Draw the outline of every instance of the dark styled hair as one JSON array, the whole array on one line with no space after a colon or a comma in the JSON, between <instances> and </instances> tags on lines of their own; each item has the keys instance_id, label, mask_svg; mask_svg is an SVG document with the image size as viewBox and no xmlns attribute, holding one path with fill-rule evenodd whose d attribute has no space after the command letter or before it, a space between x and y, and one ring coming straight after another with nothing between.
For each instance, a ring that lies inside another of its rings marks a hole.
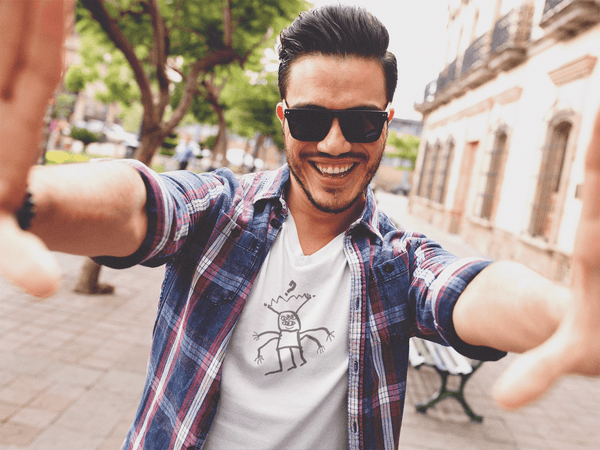
<instances>
[{"instance_id":1,"label":"dark styled hair","mask_svg":"<svg viewBox=\"0 0 600 450\"><path fill-rule=\"evenodd\" d=\"M291 25L280 33L279 62L279 89L282 100L286 95L291 67L295 59L301 56L313 54L348 56L355 56L378 61L383 69L385 79L387 103L391 102L396 88L397 80L397 64L395 56L387 50L389 43L389 35L387 30L381 22L364 8L355 6L333 5L328 5L301 13Z\"/></svg>"}]
</instances>

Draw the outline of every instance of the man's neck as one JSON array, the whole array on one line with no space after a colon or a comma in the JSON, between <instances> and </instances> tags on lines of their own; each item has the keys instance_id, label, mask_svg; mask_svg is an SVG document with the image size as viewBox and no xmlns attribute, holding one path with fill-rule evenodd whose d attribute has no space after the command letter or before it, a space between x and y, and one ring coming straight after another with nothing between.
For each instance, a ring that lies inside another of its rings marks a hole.
<instances>
[{"instance_id":1,"label":"man's neck","mask_svg":"<svg viewBox=\"0 0 600 450\"><path fill-rule=\"evenodd\" d=\"M365 201L357 201L352 207L345 211L340 213L333 213L323 212L313 205L303 192L290 192L294 189L291 186L288 191L287 203L294 218L301 247L304 254L309 255L313 254L322 248L337 236L345 231L361 215Z\"/></svg>"}]
</instances>

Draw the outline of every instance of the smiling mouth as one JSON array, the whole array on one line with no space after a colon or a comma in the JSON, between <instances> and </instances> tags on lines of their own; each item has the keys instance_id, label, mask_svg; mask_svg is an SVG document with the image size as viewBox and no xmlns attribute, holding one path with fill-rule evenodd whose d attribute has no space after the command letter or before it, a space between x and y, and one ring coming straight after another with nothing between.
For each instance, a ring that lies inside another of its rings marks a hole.
<instances>
[{"instance_id":1,"label":"smiling mouth","mask_svg":"<svg viewBox=\"0 0 600 450\"><path fill-rule=\"evenodd\" d=\"M348 174L357 165L354 163L342 165L328 165L313 163L311 163L316 169L318 171L324 176L333 177L342 177Z\"/></svg>"}]
</instances>

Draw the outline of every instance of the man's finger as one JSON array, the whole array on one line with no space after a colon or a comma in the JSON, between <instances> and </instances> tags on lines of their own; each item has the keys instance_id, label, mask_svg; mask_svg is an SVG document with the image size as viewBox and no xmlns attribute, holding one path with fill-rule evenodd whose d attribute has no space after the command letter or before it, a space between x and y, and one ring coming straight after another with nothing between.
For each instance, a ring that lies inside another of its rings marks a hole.
<instances>
[{"instance_id":1,"label":"man's finger","mask_svg":"<svg viewBox=\"0 0 600 450\"><path fill-rule=\"evenodd\" d=\"M539 399L547 392L563 373L565 369L563 365L557 357L557 350L555 346L555 339L552 338L544 344L519 356L496 383L494 387L494 398L501 407L508 410L515 410L525 406Z\"/></svg>"},{"instance_id":2,"label":"man's finger","mask_svg":"<svg viewBox=\"0 0 600 450\"><path fill-rule=\"evenodd\" d=\"M13 216L0 213L0 260L0 273L10 281L28 293L37 297L44 298L52 295L58 290L60 278L60 269L57 263L41 240L34 235L21 230Z\"/></svg>"},{"instance_id":3,"label":"man's finger","mask_svg":"<svg viewBox=\"0 0 600 450\"><path fill-rule=\"evenodd\" d=\"M11 94L0 99L0 115L3 119L0 125L0 144L2 148L0 155L0 209L11 213L20 205L25 189L27 174L37 155L37 149L45 111L48 102L61 77L63 66L62 56L64 39L66 31L66 12L71 11L72 1L39 0L20 2L4 1L0 10L2 24L7 26L7 33L12 40L18 34L15 29L21 25L29 31L26 35L19 35L19 41L16 46L19 50L19 56L7 52L3 57L8 61L15 60L5 90ZM24 12L26 16L22 23L10 23L10 19L17 16L21 17ZM8 6L12 3L22 3L28 6L24 9L12 9Z\"/></svg>"},{"instance_id":4,"label":"man's finger","mask_svg":"<svg viewBox=\"0 0 600 450\"><path fill-rule=\"evenodd\" d=\"M14 73L18 65L19 58L22 58L22 48L23 42L26 38L28 27L27 14L32 2L26 1L22 1L0 0L0 41L2 44L0 46L0 99L9 98L11 93L10 84L14 77Z\"/></svg>"}]
</instances>

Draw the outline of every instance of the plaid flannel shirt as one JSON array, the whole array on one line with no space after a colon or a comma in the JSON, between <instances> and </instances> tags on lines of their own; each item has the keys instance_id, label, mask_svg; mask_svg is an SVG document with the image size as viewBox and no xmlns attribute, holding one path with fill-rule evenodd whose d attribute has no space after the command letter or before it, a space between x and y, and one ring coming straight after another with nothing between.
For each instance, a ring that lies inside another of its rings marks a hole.
<instances>
[{"instance_id":1,"label":"plaid flannel shirt","mask_svg":"<svg viewBox=\"0 0 600 450\"><path fill-rule=\"evenodd\" d=\"M140 263L151 266L167 264L153 336L153 342L146 383L137 414L122 449L201 449L208 434L218 406L221 367L233 329L261 266L287 214L284 189L289 177L287 165L276 171L236 178L229 170L199 175L184 171L158 175L139 163L131 161L143 177L148 193L147 210L149 221L147 236L139 250L128 258L98 258L98 262L119 269ZM351 273L348 386L348 433L350 449L392 449L398 446L405 394L408 363L408 340L414 334L452 347L474 359L496 360L505 354L492 349L468 346L454 332L451 316L455 301L472 278L490 262L477 259L458 259L424 236L398 230L383 213L377 211L370 188L362 216L345 232L344 247Z\"/></svg>"}]
</instances>

